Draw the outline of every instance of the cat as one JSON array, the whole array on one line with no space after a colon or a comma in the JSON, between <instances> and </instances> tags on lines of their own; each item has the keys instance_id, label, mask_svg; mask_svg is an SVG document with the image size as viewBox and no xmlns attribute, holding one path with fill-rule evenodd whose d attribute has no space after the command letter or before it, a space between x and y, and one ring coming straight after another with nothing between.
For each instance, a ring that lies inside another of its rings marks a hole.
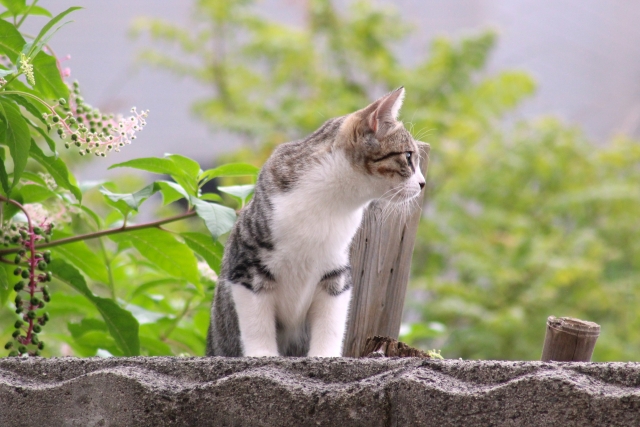
<instances>
[{"instance_id":1,"label":"cat","mask_svg":"<svg viewBox=\"0 0 640 427\"><path fill-rule=\"evenodd\" d=\"M426 182L419 167L418 145L397 117L406 91L401 87L360 110L348 115L328 120L314 133L302 140L282 144L276 148L260 172L252 199L242 210L227 240L220 274L211 309L211 321L207 341L207 356L299 356L322 357L341 356L352 286L349 258L349 246L361 222L364 210L371 201L379 199L394 203L406 203L419 195Z\"/></svg>"}]
</instances>

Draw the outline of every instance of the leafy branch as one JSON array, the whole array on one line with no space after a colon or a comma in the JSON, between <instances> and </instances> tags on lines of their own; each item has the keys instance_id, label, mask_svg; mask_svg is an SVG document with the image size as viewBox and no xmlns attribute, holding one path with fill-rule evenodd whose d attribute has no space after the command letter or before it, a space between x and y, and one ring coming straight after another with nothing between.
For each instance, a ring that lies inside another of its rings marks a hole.
<instances>
[{"instance_id":1,"label":"leafy branch","mask_svg":"<svg viewBox=\"0 0 640 427\"><path fill-rule=\"evenodd\" d=\"M105 230L98 231L52 241L33 246L36 249L44 249L57 246L111 235L133 231L149 228L160 228L162 225L196 216L197 212L193 210L177 215L159 220L141 224L126 226ZM19 252L21 248L15 247L16 248L0 249L0 257ZM0 196L0 201L11 203L19 206L18 202Z\"/></svg>"}]
</instances>

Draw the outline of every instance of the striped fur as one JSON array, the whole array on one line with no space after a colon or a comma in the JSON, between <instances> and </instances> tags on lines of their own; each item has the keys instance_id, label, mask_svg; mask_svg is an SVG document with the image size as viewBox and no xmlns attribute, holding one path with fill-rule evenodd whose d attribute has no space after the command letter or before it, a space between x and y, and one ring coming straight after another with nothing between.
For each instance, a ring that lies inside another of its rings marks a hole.
<instances>
[{"instance_id":1,"label":"striped fur","mask_svg":"<svg viewBox=\"0 0 640 427\"><path fill-rule=\"evenodd\" d=\"M425 181L417 166L417 144L396 118L405 90L401 88L376 101L364 109L349 115L328 120L315 132L303 140L283 144L277 148L261 170L252 201L243 209L228 239L213 305L207 348L207 355L238 356L340 356L352 285L348 254L350 243L361 221L364 207L375 198L397 203L407 203L420 193Z\"/></svg>"}]
</instances>

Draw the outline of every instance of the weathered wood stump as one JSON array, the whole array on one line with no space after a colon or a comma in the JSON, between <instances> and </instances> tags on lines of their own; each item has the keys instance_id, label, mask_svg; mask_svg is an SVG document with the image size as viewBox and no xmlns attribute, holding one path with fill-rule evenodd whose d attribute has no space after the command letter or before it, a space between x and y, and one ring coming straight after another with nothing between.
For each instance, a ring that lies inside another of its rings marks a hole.
<instances>
[{"instance_id":1,"label":"weathered wood stump","mask_svg":"<svg viewBox=\"0 0 640 427\"><path fill-rule=\"evenodd\" d=\"M600 326L593 322L565 317L557 318L551 315L547 320L547 326L545 340L541 360L544 361L565 361L588 362L590 361L597 340L600 332Z\"/></svg>"}]
</instances>

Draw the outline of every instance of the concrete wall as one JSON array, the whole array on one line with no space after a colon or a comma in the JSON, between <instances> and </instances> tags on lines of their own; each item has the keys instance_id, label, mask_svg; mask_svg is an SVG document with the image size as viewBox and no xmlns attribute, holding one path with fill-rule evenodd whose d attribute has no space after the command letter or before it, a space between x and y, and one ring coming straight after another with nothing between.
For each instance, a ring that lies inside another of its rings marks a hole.
<instances>
[{"instance_id":1,"label":"concrete wall","mask_svg":"<svg viewBox=\"0 0 640 427\"><path fill-rule=\"evenodd\" d=\"M439 426L636 426L640 424L640 363L549 363L405 359L219 358L136 358L0 359L0 426L158 426L169 425L192 426Z\"/></svg>"}]
</instances>

